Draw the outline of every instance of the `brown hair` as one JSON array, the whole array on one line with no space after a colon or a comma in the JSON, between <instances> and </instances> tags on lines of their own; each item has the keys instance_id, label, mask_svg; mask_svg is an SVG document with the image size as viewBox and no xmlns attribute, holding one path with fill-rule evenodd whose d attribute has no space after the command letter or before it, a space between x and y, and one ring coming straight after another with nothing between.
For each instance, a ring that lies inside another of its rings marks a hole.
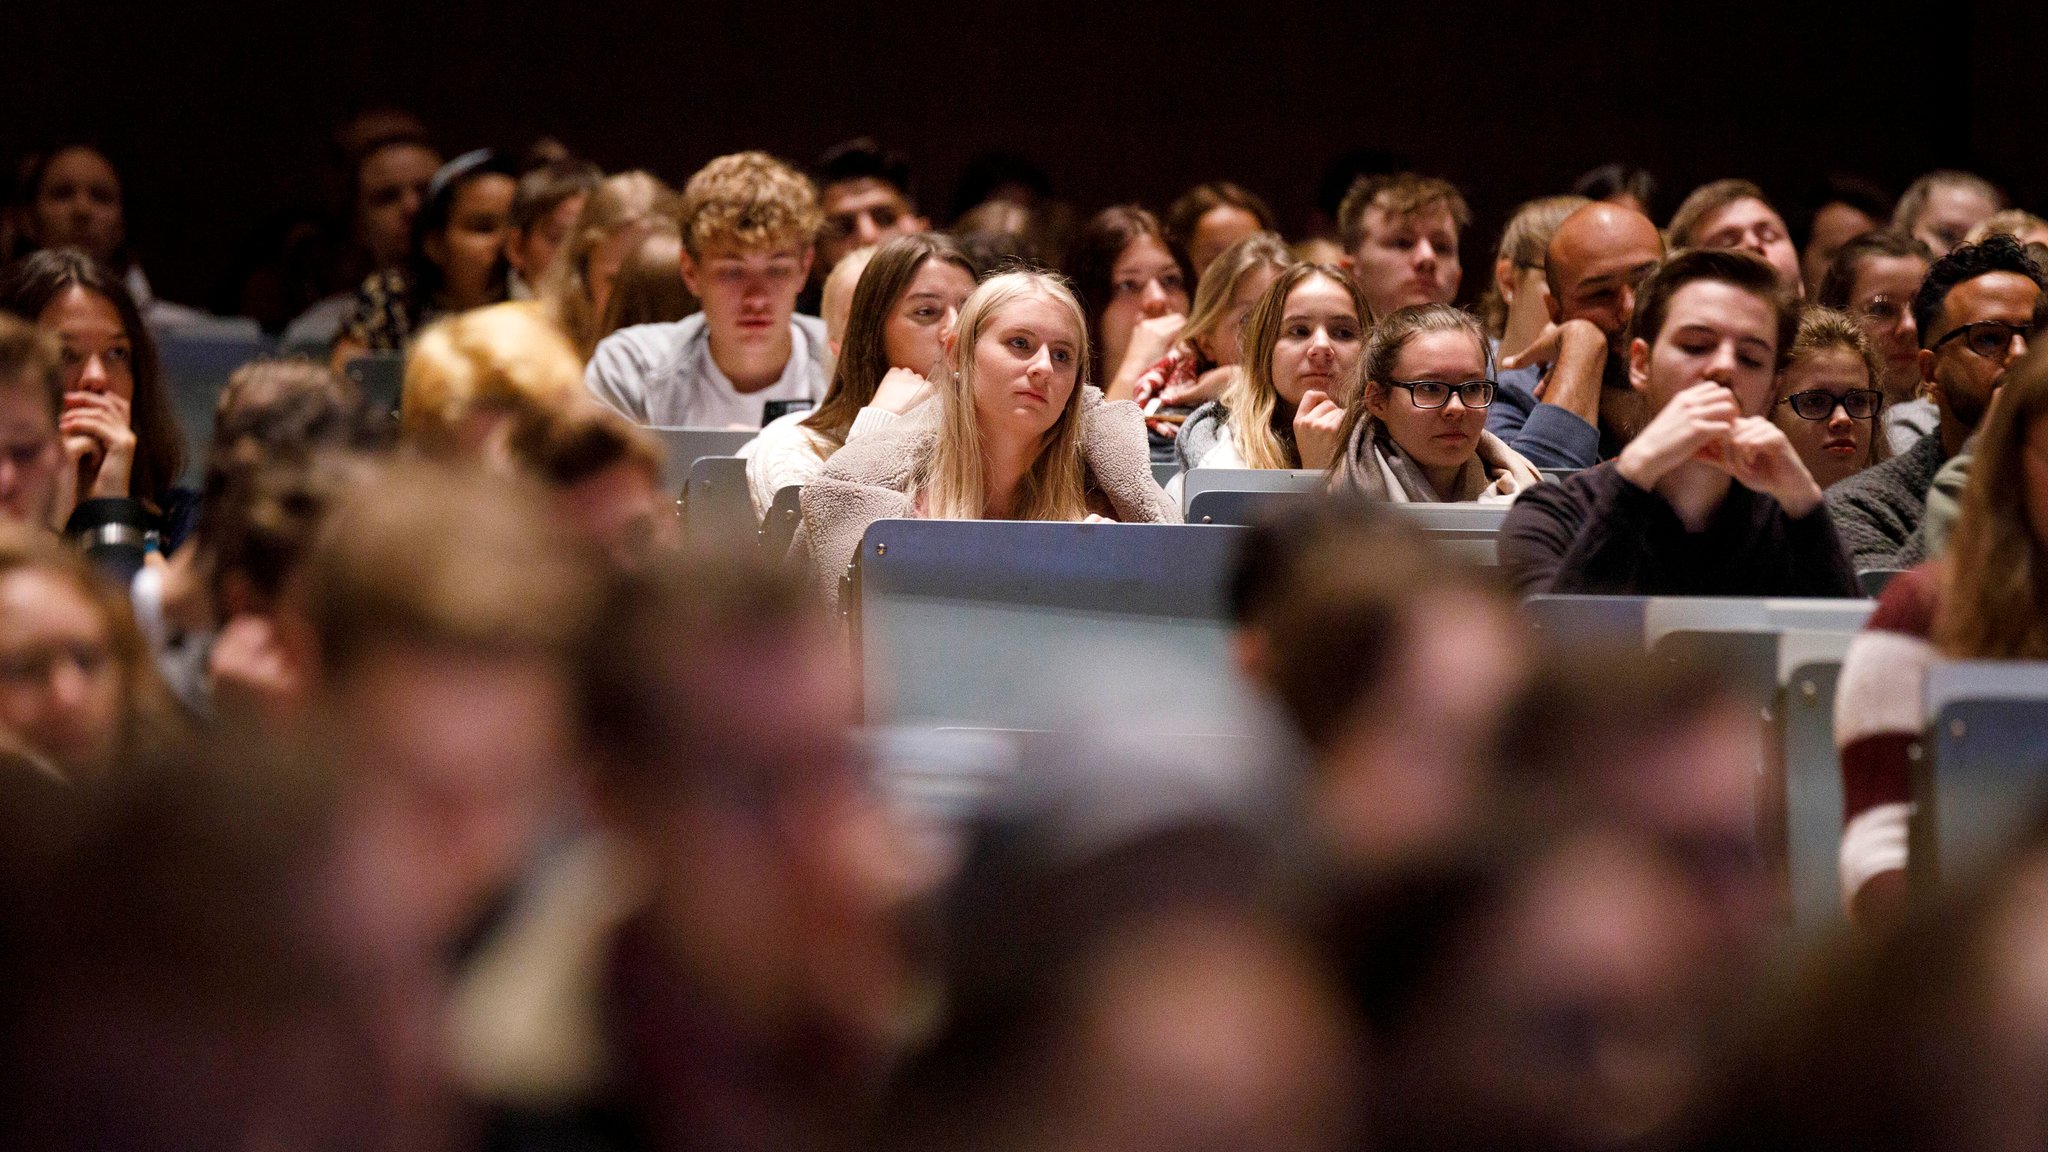
<instances>
[{"instance_id":1,"label":"brown hair","mask_svg":"<svg viewBox=\"0 0 2048 1152\"><path fill-rule=\"evenodd\" d=\"M0 387L26 387L43 397L53 423L63 410L64 372L61 350L54 336L43 332L32 323L0 311Z\"/></svg>"},{"instance_id":2,"label":"brown hair","mask_svg":"<svg viewBox=\"0 0 2048 1152\"><path fill-rule=\"evenodd\" d=\"M1879 257L1916 257L1931 266L1934 259L1931 251L1924 242L1902 232L1876 231L1857 236L1848 241L1834 254L1816 292L1815 302L1824 307L1846 311L1854 305L1852 297L1855 278L1863 261ZM1910 307L1910 301L1900 301L1902 307Z\"/></svg>"},{"instance_id":3,"label":"brown hair","mask_svg":"<svg viewBox=\"0 0 2048 1152\"><path fill-rule=\"evenodd\" d=\"M1674 249L1694 246L1697 242L1695 234L1707 217L1729 205L1745 199L1753 199L1776 211L1759 186L1744 179L1724 179L1702 185L1692 191L1674 213L1666 229L1667 245Z\"/></svg>"},{"instance_id":4,"label":"brown hair","mask_svg":"<svg viewBox=\"0 0 2048 1152\"><path fill-rule=\"evenodd\" d=\"M1803 310L1791 348L1778 372L1773 397L1773 406L1785 398L1786 375L1793 366L1823 351L1842 349L1856 355L1866 371L1867 387L1882 393L1883 362L1875 346L1859 324L1846 313L1832 308L1812 307ZM1862 465L1866 467L1887 460L1890 456L1881 410L1873 416L1869 451Z\"/></svg>"},{"instance_id":5,"label":"brown hair","mask_svg":"<svg viewBox=\"0 0 2048 1152\"><path fill-rule=\"evenodd\" d=\"M751 151L717 157L691 177L683 192L681 211L682 244L693 259L701 259L706 245L723 240L751 250L786 246L809 250L824 222L816 188L805 174L763 152Z\"/></svg>"},{"instance_id":6,"label":"brown hair","mask_svg":"<svg viewBox=\"0 0 2048 1152\"><path fill-rule=\"evenodd\" d=\"M169 507L172 490L183 472L186 452L183 435L178 425L153 338L133 300L117 274L76 249L43 250L21 260L0 279L0 307L34 324L52 301L74 286L100 296L114 307L132 349L131 368L134 384L130 422L137 441L131 475L131 494L160 512Z\"/></svg>"},{"instance_id":7,"label":"brown hair","mask_svg":"<svg viewBox=\"0 0 2048 1152\"><path fill-rule=\"evenodd\" d=\"M1461 230L1470 224L1470 210L1460 191L1448 181L1409 172L1364 176L1355 181L1341 202L1337 218L1343 247L1348 252L1355 251L1364 240L1364 219L1368 208L1377 207L1390 217L1406 217L1440 204L1448 209L1456 226Z\"/></svg>"},{"instance_id":8,"label":"brown hair","mask_svg":"<svg viewBox=\"0 0 2048 1152\"><path fill-rule=\"evenodd\" d=\"M1165 232L1182 250L1186 250L1201 219L1216 207L1226 206L1238 208L1255 217L1262 232L1277 232L1278 225L1270 208L1260 197L1235 183L1220 181L1200 184L1190 189L1171 204L1164 216ZM1194 269L1198 278L1207 269Z\"/></svg>"},{"instance_id":9,"label":"brown hair","mask_svg":"<svg viewBox=\"0 0 2048 1152\"><path fill-rule=\"evenodd\" d=\"M0 579L19 572L36 571L57 577L86 600L105 629L110 649L119 670L122 695L122 729L117 754L124 760L186 733L182 716L160 674L148 643L136 623L125 586L116 587L99 576L82 556L67 548L37 526L0 523ZM11 745L14 738L0 734L0 745Z\"/></svg>"},{"instance_id":10,"label":"brown hair","mask_svg":"<svg viewBox=\"0 0 2048 1152\"><path fill-rule=\"evenodd\" d=\"M1664 326L1672 299L1684 286L1701 280L1725 283L1757 297L1771 306L1777 319L1775 362L1780 370L1788 360L1796 336L1800 313L1798 301L1777 277L1775 270L1759 256L1740 249L1683 249L1668 256L1643 280L1629 332L1632 339L1641 339L1654 346Z\"/></svg>"},{"instance_id":11,"label":"brown hair","mask_svg":"<svg viewBox=\"0 0 2048 1152\"><path fill-rule=\"evenodd\" d=\"M1280 237L1271 232L1259 232L1238 241L1217 256L1200 282L1193 297L1187 321L1176 337L1176 342L1195 353L1199 370L1215 367L1214 363L1196 341L1223 338L1234 344L1239 342L1240 333L1226 334L1217 331L1230 302L1247 276L1260 269L1283 270L1297 262Z\"/></svg>"},{"instance_id":12,"label":"brown hair","mask_svg":"<svg viewBox=\"0 0 2048 1152\"><path fill-rule=\"evenodd\" d=\"M1592 201L1583 196L1563 195L1530 200L1518 207L1503 231L1496 249L1495 262L1507 261L1517 272L1528 270L1547 270L1547 249L1551 239L1567 217ZM1487 291L1480 303L1480 313L1486 333L1496 339L1504 331L1509 305L1501 295L1496 278L1489 276Z\"/></svg>"},{"instance_id":13,"label":"brown hair","mask_svg":"<svg viewBox=\"0 0 2048 1152\"><path fill-rule=\"evenodd\" d=\"M1354 304L1362 328L1374 324L1371 310L1353 279L1334 265L1301 263L1282 270L1247 317L1243 339L1244 357L1239 372L1221 400L1237 451L1248 467L1260 469L1298 468L1301 460L1293 438L1291 423L1280 419L1278 394L1272 379L1272 361L1284 320L1287 299L1294 289L1315 275L1342 286ZM1355 380L1344 383L1339 403L1351 401L1357 390Z\"/></svg>"},{"instance_id":14,"label":"brown hair","mask_svg":"<svg viewBox=\"0 0 2048 1152\"><path fill-rule=\"evenodd\" d=\"M561 159L544 164L518 177L509 218L510 226L523 233L531 230L538 222L575 196L587 194L596 188L602 178L601 170L587 161Z\"/></svg>"},{"instance_id":15,"label":"brown hair","mask_svg":"<svg viewBox=\"0 0 2048 1152\"><path fill-rule=\"evenodd\" d=\"M517 427L510 443L512 451L542 482L559 487L571 486L622 463L633 465L659 484L663 465L663 447L646 432L609 409L595 404L578 406L546 420L528 421Z\"/></svg>"},{"instance_id":16,"label":"brown hair","mask_svg":"<svg viewBox=\"0 0 2048 1152\"><path fill-rule=\"evenodd\" d=\"M1156 239L1167 249L1182 274L1184 285L1195 282L1184 251L1165 230L1158 217L1144 207L1128 204L1104 208L1085 223L1069 251L1064 270L1086 318L1091 355L1085 366L1087 380L1097 381L1120 366L1102 364L1101 318L1114 298L1113 276L1116 263L1129 246L1144 236Z\"/></svg>"},{"instance_id":17,"label":"brown hair","mask_svg":"<svg viewBox=\"0 0 2048 1152\"><path fill-rule=\"evenodd\" d=\"M349 491L330 515L292 588L317 643L319 665L327 677L344 676L380 644L393 642L491 655L564 656L588 624L598 579L591 561L552 518L538 490L509 478L421 461L394 461Z\"/></svg>"},{"instance_id":18,"label":"brown hair","mask_svg":"<svg viewBox=\"0 0 2048 1152\"><path fill-rule=\"evenodd\" d=\"M1358 423L1372 417L1367 404L1368 397L1384 397L1389 391L1388 382L1395 378L1394 367L1402 351L1414 337L1426 332L1458 332L1469 336L1477 346L1482 363L1490 363L1487 335L1477 319L1463 310L1437 303L1400 308L1375 326L1361 354L1358 389L1347 399L1338 444L1350 446ZM1329 475L1334 480L1359 464L1346 449L1330 464Z\"/></svg>"},{"instance_id":19,"label":"brown hair","mask_svg":"<svg viewBox=\"0 0 2048 1152\"><path fill-rule=\"evenodd\" d=\"M975 267L957 241L941 233L925 233L894 238L876 250L855 285L845 331L829 388L816 410L800 423L835 446L842 445L860 409L871 402L884 375L890 370L884 339L886 320L927 262L936 259L962 270L972 281L978 279ZM937 376L940 365L923 366L919 374Z\"/></svg>"},{"instance_id":20,"label":"brown hair","mask_svg":"<svg viewBox=\"0 0 2048 1152\"><path fill-rule=\"evenodd\" d=\"M1943 655L1961 659L2048 659L2048 542L2036 538L2030 526L2028 502L2045 494L2030 493L2025 464L2031 432L2048 414L2048 346L2013 364L1979 436L1972 471L1952 543L1942 606L1933 635Z\"/></svg>"},{"instance_id":21,"label":"brown hair","mask_svg":"<svg viewBox=\"0 0 2048 1152\"><path fill-rule=\"evenodd\" d=\"M622 264L612 284L604 312L593 332L592 346L618 330L635 325L681 320L698 310L699 304L683 277L680 266L681 242L678 233L662 224L641 240Z\"/></svg>"},{"instance_id":22,"label":"brown hair","mask_svg":"<svg viewBox=\"0 0 2048 1152\"><path fill-rule=\"evenodd\" d=\"M1313 749L1327 749L1393 666L1396 653L1418 611L1427 608L1447 583L1482 592L1486 585L1470 569L1441 555L1413 522L1358 498L1336 497L1256 527L1246 537L1228 592L1235 627L1265 636L1269 686L1287 716Z\"/></svg>"},{"instance_id":23,"label":"brown hair","mask_svg":"<svg viewBox=\"0 0 2048 1152\"><path fill-rule=\"evenodd\" d=\"M609 176L597 184L585 202L574 227L541 281L539 297L548 314L574 341L586 360L596 345L599 317L594 314L594 300L589 277L591 255L615 233L640 225L671 232L679 227L682 198L656 177L638 170Z\"/></svg>"}]
</instances>

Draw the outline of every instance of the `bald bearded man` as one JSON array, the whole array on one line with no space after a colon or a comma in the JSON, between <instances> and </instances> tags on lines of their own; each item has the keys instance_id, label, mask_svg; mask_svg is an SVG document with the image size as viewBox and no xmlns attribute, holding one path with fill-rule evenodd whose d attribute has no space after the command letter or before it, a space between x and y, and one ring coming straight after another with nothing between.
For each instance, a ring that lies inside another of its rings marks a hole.
<instances>
[{"instance_id":1,"label":"bald bearded man","mask_svg":"<svg viewBox=\"0 0 2048 1152\"><path fill-rule=\"evenodd\" d=\"M1501 358L1497 396L1488 410L1487 428L1541 468L1587 468L1618 453L1642 422L1641 397L1629 387L1626 368L1627 331L1634 311L1636 289L1663 256L1662 237L1650 219L1626 206L1597 201L1578 209L1561 223L1547 249L1545 300L1551 321L1528 348Z\"/></svg>"}]
</instances>

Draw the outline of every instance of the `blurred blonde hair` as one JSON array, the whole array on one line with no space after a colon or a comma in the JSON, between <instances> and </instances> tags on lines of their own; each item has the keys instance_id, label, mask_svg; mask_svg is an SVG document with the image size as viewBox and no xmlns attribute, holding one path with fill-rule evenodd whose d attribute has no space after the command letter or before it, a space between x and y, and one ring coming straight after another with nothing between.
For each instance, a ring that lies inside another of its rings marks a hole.
<instances>
[{"instance_id":1,"label":"blurred blonde hair","mask_svg":"<svg viewBox=\"0 0 2048 1152\"><path fill-rule=\"evenodd\" d=\"M1052 301L1066 314L1072 326L1076 380L1063 411L1045 437L1041 451L1025 478L1022 491L1010 518L1020 520L1080 520L1086 516L1086 476L1080 441L1082 392L1087 385L1088 341L1086 318L1075 296L1057 276L1036 271L1016 271L989 277L963 304L939 383L941 411L939 435L931 454L922 465L912 487L926 498L925 516L936 519L984 519L987 501L982 448L975 403L975 347L1008 306L1034 296Z\"/></svg>"},{"instance_id":2,"label":"blurred blonde hair","mask_svg":"<svg viewBox=\"0 0 2048 1152\"><path fill-rule=\"evenodd\" d=\"M586 360L602 334L589 275L591 256L612 236L638 225L671 232L679 228L682 198L659 179L643 171L631 171L604 178L588 196L571 233L542 277L538 295L549 316L568 334Z\"/></svg>"},{"instance_id":3,"label":"blurred blonde hair","mask_svg":"<svg viewBox=\"0 0 2048 1152\"><path fill-rule=\"evenodd\" d=\"M824 222L815 186L805 175L764 152L752 151L717 157L691 177L683 192L681 215L682 241L692 259L700 259L707 244L724 240L747 250L793 247L809 250Z\"/></svg>"},{"instance_id":4,"label":"blurred blonde hair","mask_svg":"<svg viewBox=\"0 0 2048 1152\"><path fill-rule=\"evenodd\" d=\"M550 416L578 402L583 396L583 362L562 332L534 304L514 302L484 307L438 321L419 335L407 359L400 410L400 436L429 455L446 456L460 451L460 426L473 412L509 413L517 422Z\"/></svg>"}]
</instances>

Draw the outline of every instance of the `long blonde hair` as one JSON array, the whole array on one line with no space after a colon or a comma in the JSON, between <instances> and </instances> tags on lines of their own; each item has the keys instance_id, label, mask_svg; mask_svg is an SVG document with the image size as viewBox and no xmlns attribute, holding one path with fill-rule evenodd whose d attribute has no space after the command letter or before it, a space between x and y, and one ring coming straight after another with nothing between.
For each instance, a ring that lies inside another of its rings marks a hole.
<instances>
[{"instance_id":1,"label":"long blonde hair","mask_svg":"<svg viewBox=\"0 0 2048 1152\"><path fill-rule=\"evenodd\" d=\"M586 361L596 345L602 318L596 310L589 276L591 256L607 239L624 230L645 223L661 231L678 232L681 197L661 180L643 171L631 171L606 177L588 197L572 231L543 276L538 295L549 316L568 334Z\"/></svg>"},{"instance_id":2,"label":"long blonde hair","mask_svg":"<svg viewBox=\"0 0 2048 1152\"><path fill-rule=\"evenodd\" d=\"M2030 526L2025 462L2031 430L2048 418L2048 348L2032 352L2009 370L1997 404L1981 430L1961 515L1952 542L1941 607L1933 636L1943 656L1965 659L2048 659L2048 543L2036 538Z\"/></svg>"},{"instance_id":3,"label":"long blonde hair","mask_svg":"<svg viewBox=\"0 0 2048 1152\"><path fill-rule=\"evenodd\" d=\"M1087 386L1088 334L1085 316L1074 295L1059 277L1038 271L1012 271L985 280L963 304L939 382L940 424L938 439L912 484L925 503L924 516L937 519L985 519L987 500L982 444L975 404L975 347L1008 306L1034 296L1052 301L1066 313L1073 329L1076 382L1054 426L1046 433L1041 451L1024 479L1011 520L1077 521L1087 515L1087 480L1080 442L1082 391Z\"/></svg>"},{"instance_id":4,"label":"long blonde hair","mask_svg":"<svg viewBox=\"0 0 2048 1152\"><path fill-rule=\"evenodd\" d=\"M1263 269L1283 270L1297 262L1281 238L1273 232L1259 232L1237 241L1217 256L1203 274L1193 298L1187 320L1176 337L1176 343L1194 351L1201 369L1215 367L1213 360L1195 341L1206 338L1212 345L1219 340L1237 344L1240 334L1219 332L1220 324L1240 286L1248 275Z\"/></svg>"},{"instance_id":5,"label":"long blonde hair","mask_svg":"<svg viewBox=\"0 0 2048 1152\"><path fill-rule=\"evenodd\" d=\"M1279 274L1247 317L1243 340L1244 357L1238 373L1221 400L1238 454L1253 469L1294 469L1302 466L1292 433L1291 420L1280 421L1280 398L1273 383L1272 365L1290 293L1312 277L1320 276L1343 287L1355 306L1362 328L1373 325L1372 311L1352 279L1341 269L1329 264L1300 263L1287 268ZM1345 384L1345 396L1333 397L1348 407L1354 401L1352 383Z\"/></svg>"}]
</instances>

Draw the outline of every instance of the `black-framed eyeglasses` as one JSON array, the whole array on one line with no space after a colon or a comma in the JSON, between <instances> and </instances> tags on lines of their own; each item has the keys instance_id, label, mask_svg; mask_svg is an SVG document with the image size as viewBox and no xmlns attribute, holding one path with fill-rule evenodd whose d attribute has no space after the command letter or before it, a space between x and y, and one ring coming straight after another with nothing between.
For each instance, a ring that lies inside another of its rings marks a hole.
<instances>
[{"instance_id":1,"label":"black-framed eyeglasses","mask_svg":"<svg viewBox=\"0 0 2048 1152\"><path fill-rule=\"evenodd\" d=\"M1778 403L1791 407L1795 415L1808 421L1823 421L1831 418L1836 407L1840 406L1852 420L1868 420L1874 418L1882 406L1883 394L1875 389L1855 389L1839 394L1817 389L1794 393L1783 398Z\"/></svg>"},{"instance_id":2,"label":"black-framed eyeglasses","mask_svg":"<svg viewBox=\"0 0 2048 1152\"><path fill-rule=\"evenodd\" d=\"M2019 337L2027 341L2029 345L2041 336L2045 325L2039 320L2025 325L2020 325L1999 321L1981 321L1960 326L1945 334L1928 347L1930 351L1937 351L1954 340L1962 339L1970 352L1986 360L2002 362L2010 357L2014 337Z\"/></svg>"},{"instance_id":3,"label":"black-framed eyeglasses","mask_svg":"<svg viewBox=\"0 0 2048 1152\"><path fill-rule=\"evenodd\" d=\"M1447 405L1451 396L1455 394L1467 409L1483 409L1489 406L1497 390L1497 383L1491 380L1480 380L1454 384L1438 381L1420 380L1416 381L1390 381L1388 386L1409 390L1415 407L1424 410L1438 409Z\"/></svg>"}]
</instances>

